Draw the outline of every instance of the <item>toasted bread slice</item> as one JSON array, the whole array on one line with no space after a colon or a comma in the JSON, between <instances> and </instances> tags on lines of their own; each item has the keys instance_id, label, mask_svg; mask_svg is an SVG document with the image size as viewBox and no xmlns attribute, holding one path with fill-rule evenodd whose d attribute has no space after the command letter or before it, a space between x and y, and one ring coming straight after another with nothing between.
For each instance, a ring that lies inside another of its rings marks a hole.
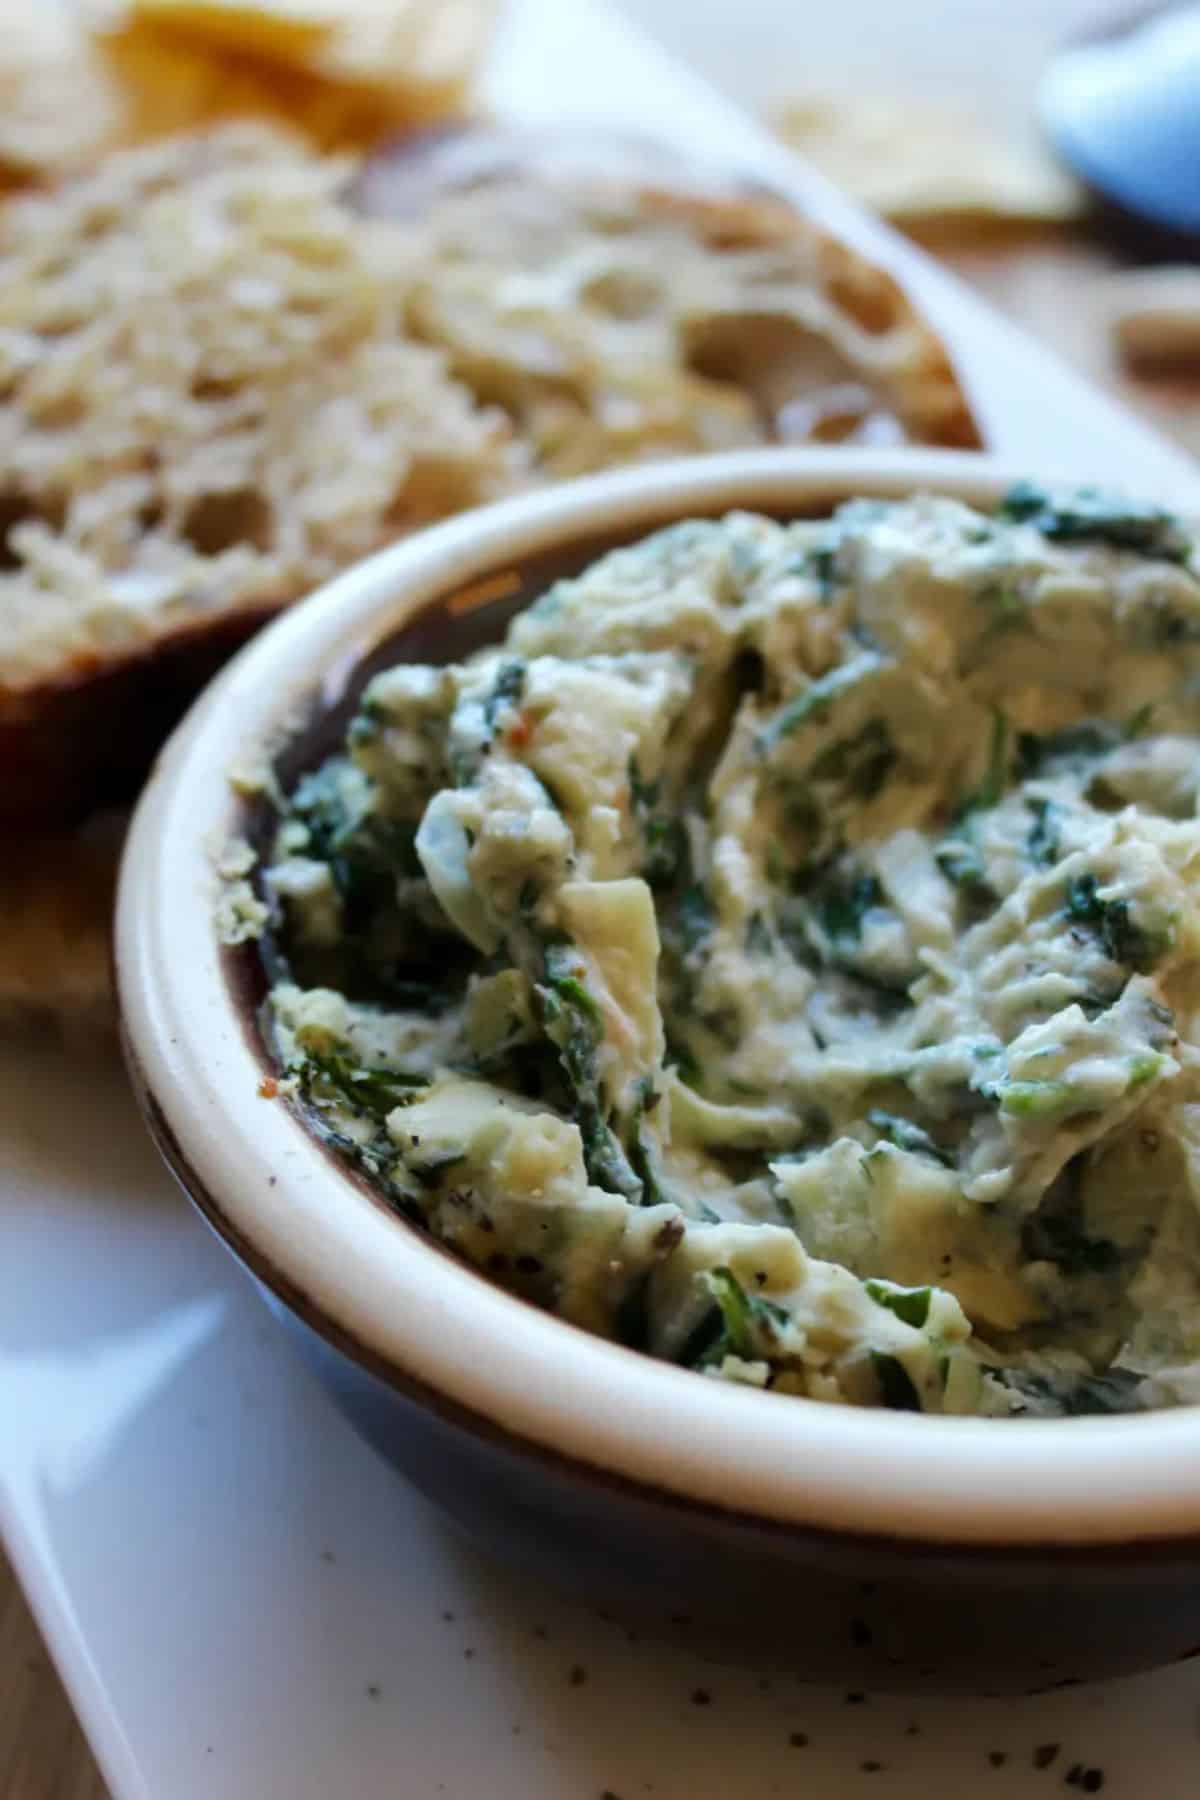
<instances>
[{"instance_id":1,"label":"toasted bread slice","mask_svg":"<svg viewBox=\"0 0 1200 1800\"><path fill-rule=\"evenodd\" d=\"M10 566L0 570L0 753L19 776L0 788L0 823L42 831L128 797L168 725L215 665L266 617L390 537L525 483L648 457L775 441L897 440L973 445L979 436L944 350L892 279L773 198L693 195L661 162L653 179L638 177L609 140L609 173L589 172L551 140L483 132L445 134L370 165L350 195L351 163L322 158L269 128L238 124L108 158L92 176L0 212L0 519Z\"/></svg>"},{"instance_id":2,"label":"toasted bread slice","mask_svg":"<svg viewBox=\"0 0 1200 1800\"><path fill-rule=\"evenodd\" d=\"M369 159L359 193L368 211L417 219L426 247L411 289L408 320L419 335L446 353L453 371L481 401L494 401L512 415L542 475L573 474L631 458L773 441L912 441L975 447L980 436L946 350L892 277L777 198L755 191L690 191L688 176L660 152L571 133L517 134L476 127L413 138Z\"/></svg>"},{"instance_id":3,"label":"toasted bread slice","mask_svg":"<svg viewBox=\"0 0 1200 1800\"><path fill-rule=\"evenodd\" d=\"M349 169L261 126L230 126L109 158L95 175L48 195L17 199L0 217L0 501L9 565L0 572L0 746L23 775L0 792L0 820L29 828L84 815L139 769L181 701L255 622L401 531L504 490L515 477L509 425L449 378L442 355L405 335L402 306L412 250L401 233L364 224L340 197Z\"/></svg>"}]
</instances>

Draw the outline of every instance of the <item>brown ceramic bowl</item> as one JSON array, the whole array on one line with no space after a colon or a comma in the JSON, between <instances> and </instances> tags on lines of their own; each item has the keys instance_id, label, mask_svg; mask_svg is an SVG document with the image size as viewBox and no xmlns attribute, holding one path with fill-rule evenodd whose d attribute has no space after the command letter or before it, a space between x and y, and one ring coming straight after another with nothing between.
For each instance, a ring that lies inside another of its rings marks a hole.
<instances>
[{"instance_id":1,"label":"brown ceramic bowl","mask_svg":"<svg viewBox=\"0 0 1200 1800\"><path fill-rule=\"evenodd\" d=\"M289 777L321 755L373 667L406 657L447 659L493 636L547 578L666 521L747 506L786 516L820 513L850 495L941 491L988 506L1015 474L979 456L904 452L758 451L616 473L505 503L430 530L363 563L273 625L240 654L197 704L161 757L134 820L120 884L117 943L119 990L129 1062L152 1130L176 1175L229 1249L254 1273L350 1415L402 1472L496 1550L667 1632L823 1679L870 1685L1037 1689L1194 1655L1200 1643L1200 1417L1195 1410L1104 1418L1014 1422L918 1416L827 1405L716 1383L589 1335L501 1291L402 1220L330 1158L284 1102L259 1093L269 1063L254 1014L263 983L253 950L222 950L214 925L219 845L266 828L262 804L234 793L228 772L270 759Z\"/></svg>"}]
</instances>

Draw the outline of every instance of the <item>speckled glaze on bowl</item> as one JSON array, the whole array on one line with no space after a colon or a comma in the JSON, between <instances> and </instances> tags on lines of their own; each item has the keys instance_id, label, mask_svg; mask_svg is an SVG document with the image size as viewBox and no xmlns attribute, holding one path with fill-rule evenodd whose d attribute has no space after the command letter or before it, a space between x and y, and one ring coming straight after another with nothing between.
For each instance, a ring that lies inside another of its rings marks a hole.
<instances>
[{"instance_id":1,"label":"speckled glaze on bowl","mask_svg":"<svg viewBox=\"0 0 1200 1800\"><path fill-rule=\"evenodd\" d=\"M744 506L784 515L822 512L849 495L942 491L987 506L1016 474L980 456L769 450L606 475L515 500L437 527L367 560L274 624L237 657L196 705L160 758L134 820L121 877L117 926L118 983L128 1063L153 1133L174 1172L215 1230L256 1277L347 1414L398 1469L495 1551L654 1628L711 1649L854 1685L1040 1689L1200 1654L1200 1411L1027 1422L923 1417L817 1404L714 1382L588 1335L507 1294L436 1246L330 1158L283 1102L259 1094L267 1064L254 1017L261 984L252 953L222 950L215 931L216 851L229 836L264 824L230 786L228 771L274 757L291 772L316 756L360 688L364 669L403 656L450 655L494 635L531 584L668 520Z\"/></svg>"}]
</instances>

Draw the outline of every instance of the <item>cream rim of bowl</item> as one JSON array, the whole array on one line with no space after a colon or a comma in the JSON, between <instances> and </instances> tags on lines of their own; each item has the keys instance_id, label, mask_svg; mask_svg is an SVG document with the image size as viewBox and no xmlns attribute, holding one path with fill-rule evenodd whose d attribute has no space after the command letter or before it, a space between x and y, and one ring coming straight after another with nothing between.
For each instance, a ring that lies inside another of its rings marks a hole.
<instances>
[{"instance_id":1,"label":"cream rim of bowl","mask_svg":"<svg viewBox=\"0 0 1200 1800\"><path fill-rule=\"evenodd\" d=\"M609 473L505 501L419 533L353 567L256 637L203 694L161 755L135 814L121 870L115 937L119 998L129 1051L191 1173L259 1265L306 1299L316 1319L408 1378L529 1444L675 1496L788 1525L940 1544L1104 1546L1200 1537L1200 1413L1190 1408L1106 1417L1013 1421L897 1414L765 1393L708 1379L589 1334L499 1289L386 1210L338 1167L287 1105L259 1096L264 1068L230 989L215 923L220 846L237 830L240 805L229 778L280 744L317 692L334 698L357 659L442 595L528 559L609 533L635 535L675 518L739 508L818 514L857 494L896 498L927 489L986 507L1028 471L977 454L906 451L748 451Z\"/></svg>"}]
</instances>

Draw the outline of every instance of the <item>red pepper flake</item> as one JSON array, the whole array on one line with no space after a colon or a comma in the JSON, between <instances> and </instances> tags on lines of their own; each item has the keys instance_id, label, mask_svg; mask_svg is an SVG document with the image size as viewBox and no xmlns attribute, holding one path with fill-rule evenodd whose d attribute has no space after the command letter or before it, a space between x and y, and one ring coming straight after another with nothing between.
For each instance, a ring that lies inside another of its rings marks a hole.
<instances>
[{"instance_id":1,"label":"red pepper flake","mask_svg":"<svg viewBox=\"0 0 1200 1800\"><path fill-rule=\"evenodd\" d=\"M528 714L520 713L509 727L506 735L509 746L513 748L523 748L528 744L532 735L532 727Z\"/></svg>"},{"instance_id":2,"label":"red pepper flake","mask_svg":"<svg viewBox=\"0 0 1200 1800\"><path fill-rule=\"evenodd\" d=\"M259 1097L266 1099L273 1099L278 1096L279 1086L277 1079L272 1076L265 1076L260 1082L257 1090Z\"/></svg>"}]
</instances>

